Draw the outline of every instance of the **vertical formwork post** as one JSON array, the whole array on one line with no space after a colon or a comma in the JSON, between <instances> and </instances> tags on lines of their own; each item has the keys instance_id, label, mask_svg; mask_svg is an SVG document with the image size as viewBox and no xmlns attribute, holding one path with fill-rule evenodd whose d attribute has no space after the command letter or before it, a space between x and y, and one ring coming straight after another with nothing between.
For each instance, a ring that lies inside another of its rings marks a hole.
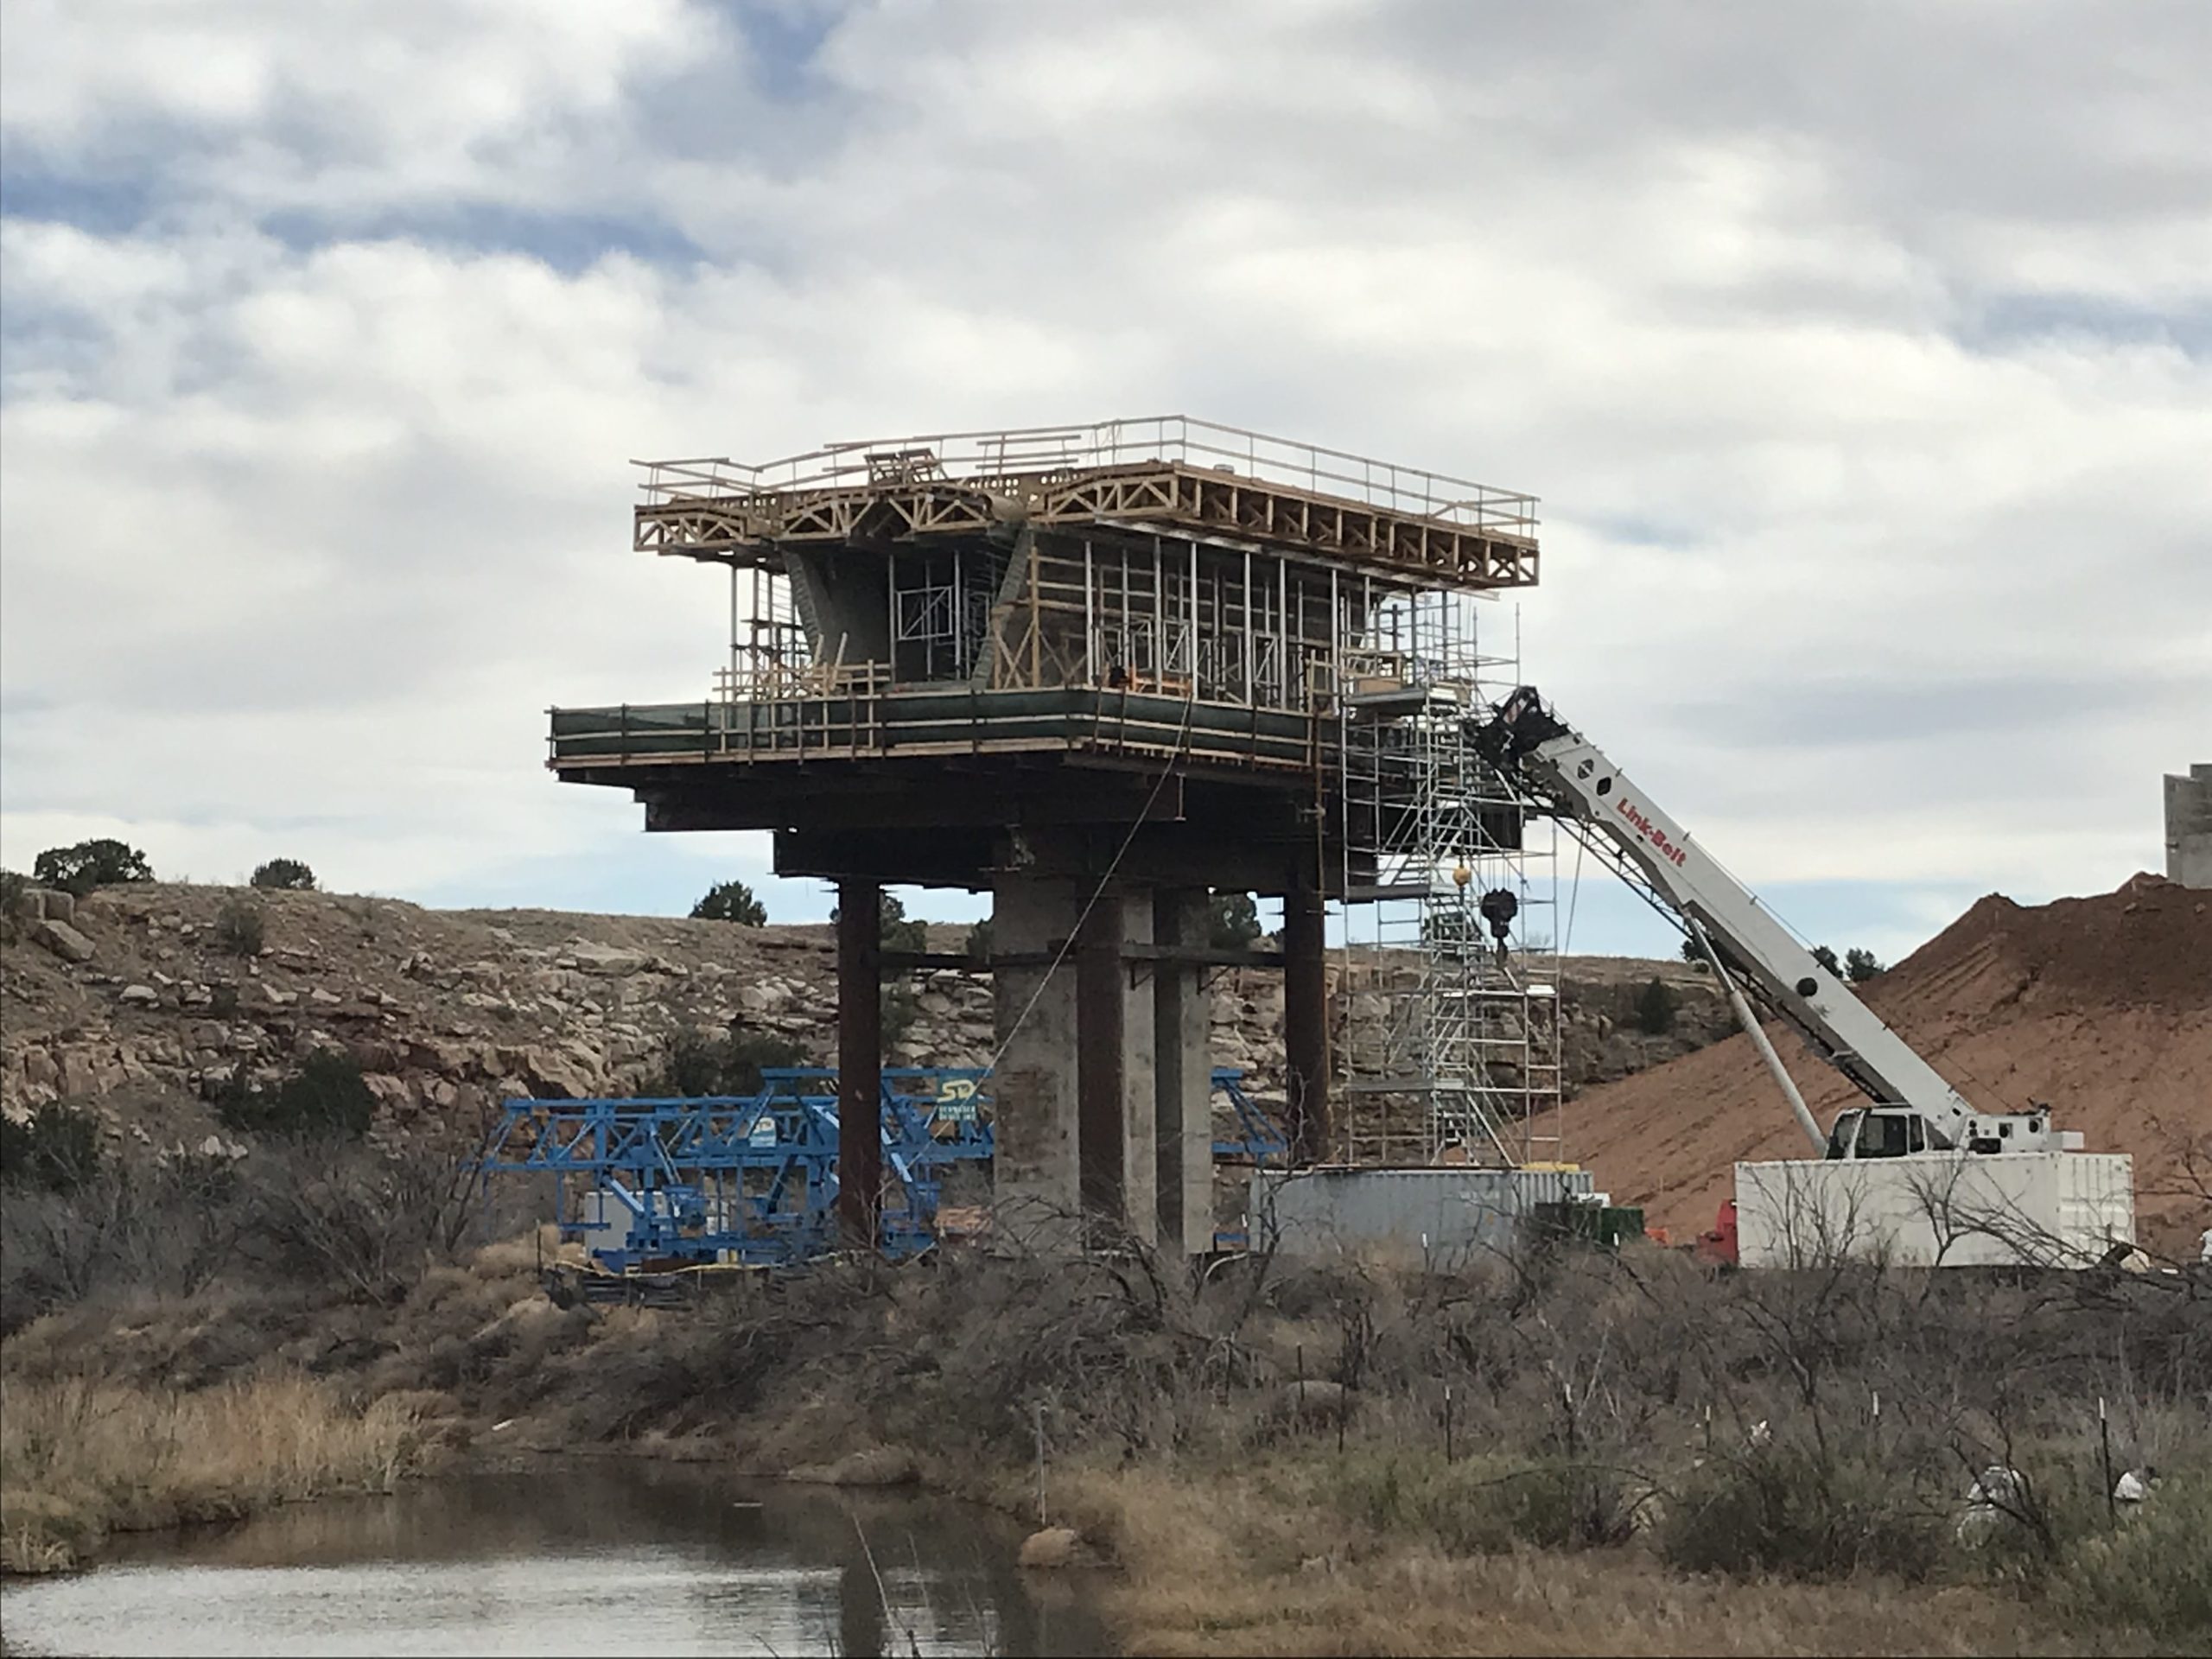
<instances>
[{"instance_id":1,"label":"vertical formwork post","mask_svg":"<svg viewBox=\"0 0 2212 1659\"><path fill-rule=\"evenodd\" d=\"M869 1249L875 1245L881 1182L880 887L875 881L850 879L838 882L837 944L838 948L839 1220L845 1243L849 1248Z\"/></svg>"}]
</instances>

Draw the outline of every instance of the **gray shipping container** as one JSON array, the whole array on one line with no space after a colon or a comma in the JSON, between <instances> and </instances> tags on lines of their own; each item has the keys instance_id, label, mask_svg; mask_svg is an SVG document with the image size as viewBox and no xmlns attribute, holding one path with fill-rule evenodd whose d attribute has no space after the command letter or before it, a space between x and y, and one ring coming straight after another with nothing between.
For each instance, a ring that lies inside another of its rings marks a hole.
<instances>
[{"instance_id":1,"label":"gray shipping container","mask_svg":"<svg viewBox=\"0 0 2212 1659\"><path fill-rule=\"evenodd\" d=\"M1436 1266L1454 1265L1478 1253L1510 1249L1519 1219L1534 1205L1594 1191L1593 1177L1588 1171L1503 1170L1463 1166L1407 1168L1321 1168L1290 1174L1256 1173L1251 1184L1249 1236L1255 1250L1273 1245L1283 1254L1310 1256L1358 1252L1425 1258Z\"/></svg>"}]
</instances>

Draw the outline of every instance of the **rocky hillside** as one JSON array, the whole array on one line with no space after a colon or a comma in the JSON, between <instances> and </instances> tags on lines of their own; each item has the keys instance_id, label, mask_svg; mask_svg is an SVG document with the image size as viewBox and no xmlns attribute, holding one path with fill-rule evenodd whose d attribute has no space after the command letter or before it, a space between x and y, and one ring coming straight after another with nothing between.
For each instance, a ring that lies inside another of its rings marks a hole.
<instances>
[{"instance_id":1,"label":"rocky hillside","mask_svg":"<svg viewBox=\"0 0 2212 1659\"><path fill-rule=\"evenodd\" d=\"M381 1132L394 1138L471 1133L506 1095L578 1096L630 1091L657 1071L678 1031L742 1029L785 1034L817 1060L835 1049L834 956L829 929L522 911L435 911L388 899L145 883L104 888L73 904L65 895L29 893L0 946L4 1006L0 1109L16 1118L57 1099L96 1105L116 1134L157 1146L197 1145L220 1131L205 1102L232 1077L273 1083L315 1048L340 1047L357 1059L380 1104ZM1701 1046L1728 1028L1726 1008L1708 982L1683 964L1581 957L1563 975L1567 1076L1576 1084L1622 1077ZM944 969L913 976L914 1018L891 1055L899 1064L982 1065L991 1054L993 1001L988 978ZM1215 1063L1246 1068L1261 1100L1281 1096L1281 976L1237 969L1219 974L1212 989ZM1672 1035L1650 1038L1633 1027L1636 996L1655 974L1675 987L1681 1005ZM966 928L940 925L933 947L958 949Z\"/></svg>"}]
</instances>

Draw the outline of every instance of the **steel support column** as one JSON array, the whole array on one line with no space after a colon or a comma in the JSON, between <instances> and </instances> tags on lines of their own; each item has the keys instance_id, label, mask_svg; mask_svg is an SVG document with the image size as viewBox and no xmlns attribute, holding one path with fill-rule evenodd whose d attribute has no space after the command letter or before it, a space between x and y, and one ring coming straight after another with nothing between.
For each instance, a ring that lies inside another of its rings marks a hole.
<instances>
[{"instance_id":1,"label":"steel support column","mask_svg":"<svg viewBox=\"0 0 2212 1659\"><path fill-rule=\"evenodd\" d=\"M839 1211L846 1242L851 1248L874 1249L881 1182L880 1103L881 1083L880 928L881 889L875 882L847 879L838 883L837 948L838 951Z\"/></svg>"},{"instance_id":2,"label":"steel support column","mask_svg":"<svg viewBox=\"0 0 2212 1659\"><path fill-rule=\"evenodd\" d=\"M1322 897L1313 885L1303 882L1284 898L1285 1027L1289 1154L1295 1166L1319 1161L1329 1138L1327 1090L1330 1073L1326 1003L1325 909Z\"/></svg>"}]
</instances>

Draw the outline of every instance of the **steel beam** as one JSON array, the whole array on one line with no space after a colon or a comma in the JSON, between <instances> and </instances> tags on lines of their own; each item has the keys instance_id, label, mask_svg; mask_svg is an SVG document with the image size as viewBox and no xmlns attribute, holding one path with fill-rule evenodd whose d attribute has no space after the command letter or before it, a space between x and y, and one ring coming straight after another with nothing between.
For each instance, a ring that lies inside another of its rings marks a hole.
<instances>
[{"instance_id":1,"label":"steel beam","mask_svg":"<svg viewBox=\"0 0 2212 1659\"><path fill-rule=\"evenodd\" d=\"M881 1185L880 1112L881 1071L880 947L881 887L872 880L848 880L839 882L838 947L839 1121L840 1221L849 1247L874 1249Z\"/></svg>"}]
</instances>

